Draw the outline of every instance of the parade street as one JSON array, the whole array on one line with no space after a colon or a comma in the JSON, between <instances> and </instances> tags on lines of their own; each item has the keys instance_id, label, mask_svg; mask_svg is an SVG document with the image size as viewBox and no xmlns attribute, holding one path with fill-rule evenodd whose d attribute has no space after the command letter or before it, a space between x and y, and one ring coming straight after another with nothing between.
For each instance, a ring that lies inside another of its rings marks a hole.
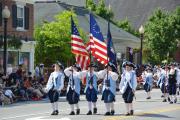
<instances>
[{"instance_id":1,"label":"parade street","mask_svg":"<svg viewBox=\"0 0 180 120\"><path fill-rule=\"evenodd\" d=\"M59 106L60 114L57 116L50 116L51 111L52 113L50 104L48 100L24 102L18 103L12 105L6 106L0 108L0 120L151 120L160 120L158 119L165 120L179 120L180 118L180 98L178 95L178 102L175 104L170 104L167 102L162 102L161 93L159 89L153 89L152 92L152 99L148 100L146 100L146 93L142 90L136 91L136 100L134 101L134 105L135 115L133 116L125 116L125 106L123 102L122 96L118 93L117 93L115 105L115 115L113 116L104 116L105 111L105 107L103 102L99 99L101 99L101 95L98 96L97 109L98 107L98 114L96 115L85 115L88 111L87 107L87 103L84 95L81 96L80 107L81 111L80 115L74 115L72 116L68 115L70 112L70 108L68 104L65 100L65 97L61 97L59 101Z\"/></svg>"}]
</instances>

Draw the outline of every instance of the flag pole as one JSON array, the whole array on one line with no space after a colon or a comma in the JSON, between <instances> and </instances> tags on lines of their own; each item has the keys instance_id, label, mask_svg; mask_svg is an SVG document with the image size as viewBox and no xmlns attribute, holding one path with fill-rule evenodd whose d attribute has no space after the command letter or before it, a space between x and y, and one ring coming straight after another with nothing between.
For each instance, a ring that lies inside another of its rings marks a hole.
<instances>
[{"instance_id":1,"label":"flag pole","mask_svg":"<svg viewBox=\"0 0 180 120\"><path fill-rule=\"evenodd\" d=\"M109 76L108 73L109 75L108 68L108 62L109 64L108 59L108 43L109 39L107 34L107 63L108 61L107 66L107 81ZM109 15L108 22L108 32L109 34L110 24L110 17ZM109 3L109 12L111 8L110 4Z\"/></svg>"}]
</instances>

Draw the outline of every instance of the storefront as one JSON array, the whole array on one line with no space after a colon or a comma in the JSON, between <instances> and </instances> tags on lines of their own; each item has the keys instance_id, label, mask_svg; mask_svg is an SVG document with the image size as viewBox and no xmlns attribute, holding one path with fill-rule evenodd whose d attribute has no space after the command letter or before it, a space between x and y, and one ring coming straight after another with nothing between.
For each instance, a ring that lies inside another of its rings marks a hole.
<instances>
[{"instance_id":1,"label":"storefront","mask_svg":"<svg viewBox=\"0 0 180 120\"><path fill-rule=\"evenodd\" d=\"M34 66L34 48L35 42L33 41L27 41L29 42L22 41L23 45L22 43L21 49L18 50L8 49L7 56L7 73L11 72L13 68L17 67L20 63L21 64L23 65L23 69L27 72L29 71L33 72ZM3 49L0 49L0 70L3 70Z\"/></svg>"}]
</instances>

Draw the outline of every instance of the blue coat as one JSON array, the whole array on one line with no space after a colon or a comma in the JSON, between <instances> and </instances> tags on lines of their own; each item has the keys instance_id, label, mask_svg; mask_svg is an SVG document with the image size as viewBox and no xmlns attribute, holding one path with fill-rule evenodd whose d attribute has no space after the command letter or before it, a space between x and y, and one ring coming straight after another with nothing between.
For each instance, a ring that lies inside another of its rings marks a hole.
<instances>
[{"instance_id":1,"label":"blue coat","mask_svg":"<svg viewBox=\"0 0 180 120\"><path fill-rule=\"evenodd\" d=\"M98 91L97 88L97 79L98 79L96 75L96 74L93 73L90 77L90 73L89 71L86 75L86 84L85 93L88 87L90 87L91 82L91 78L90 78L91 76L93 81L92 82L93 84L92 85L96 91Z\"/></svg>"},{"instance_id":2,"label":"blue coat","mask_svg":"<svg viewBox=\"0 0 180 120\"><path fill-rule=\"evenodd\" d=\"M66 68L64 71L65 74L67 74L65 75L69 77L68 87L67 88L67 92L68 92L70 87L72 87L78 95L79 93L80 95L80 90L81 86L80 88L81 77L80 72L73 71L72 73L71 68ZM74 86L72 86L72 80L74 80Z\"/></svg>"},{"instance_id":3,"label":"blue coat","mask_svg":"<svg viewBox=\"0 0 180 120\"><path fill-rule=\"evenodd\" d=\"M49 78L46 86L46 90L48 91L52 88L55 90L59 90L59 92L62 88L63 90L64 84L64 79L65 77L63 73L59 71L60 72L52 72Z\"/></svg>"},{"instance_id":4,"label":"blue coat","mask_svg":"<svg viewBox=\"0 0 180 120\"><path fill-rule=\"evenodd\" d=\"M115 97L116 93L116 82L118 78L118 74L115 72L109 71L108 75L108 79L110 84L109 88L110 90L114 95ZM106 70L102 70L98 72L98 77L101 79L103 79L103 86L102 93L103 93L105 89L107 86L106 87L107 74L107 70L105 69Z\"/></svg>"},{"instance_id":5,"label":"blue coat","mask_svg":"<svg viewBox=\"0 0 180 120\"><path fill-rule=\"evenodd\" d=\"M151 86L149 87L152 87L153 83L153 74L149 74L148 72L145 78L145 83L146 83Z\"/></svg>"},{"instance_id":6,"label":"blue coat","mask_svg":"<svg viewBox=\"0 0 180 120\"><path fill-rule=\"evenodd\" d=\"M126 91L128 85L129 83L130 88L134 90L135 92L137 85L137 81L135 71L131 71L129 72L130 74L130 81L127 81L126 78L126 72L128 71L124 71L124 72L121 77L120 88L120 92L123 93Z\"/></svg>"}]
</instances>

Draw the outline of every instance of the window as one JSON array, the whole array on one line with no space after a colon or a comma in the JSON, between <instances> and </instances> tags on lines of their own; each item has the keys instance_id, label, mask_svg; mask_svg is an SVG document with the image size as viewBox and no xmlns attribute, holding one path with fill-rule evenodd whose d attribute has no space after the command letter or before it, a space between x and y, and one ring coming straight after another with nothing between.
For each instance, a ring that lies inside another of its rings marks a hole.
<instances>
[{"instance_id":1,"label":"window","mask_svg":"<svg viewBox=\"0 0 180 120\"><path fill-rule=\"evenodd\" d=\"M24 6L17 6L17 29L19 27L20 28L24 28Z\"/></svg>"},{"instance_id":2,"label":"window","mask_svg":"<svg viewBox=\"0 0 180 120\"><path fill-rule=\"evenodd\" d=\"M24 69L27 71L29 71L30 61L30 53L28 52L20 52L19 60L19 64L23 64Z\"/></svg>"},{"instance_id":3,"label":"window","mask_svg":"<svg viewBox=\"0 0 180 120\"><path fill-rule=\"evenodd\" d=\"M28 30L29 28L29 18L30 20L29 15L29 7L25 6L26 5L17 4L13 4L12 7L12 26L13 28L17 28L17 30L26 30L24 29ZM31 20L33 20L32 18Z\"/></svg>"},{"instance_id":4,"label":"window","mask_svg":"<svg viewBox=\"0 0 180 120\"><path fill-rule=\"evenodd\" d=\"M12 72L12 68L14 68L18 66L18 51L7 51L7 73L10 74L8 73ZM3 51L0 51L0 72L4 71L3 70Z\"/></svg>"}]
</instances>

